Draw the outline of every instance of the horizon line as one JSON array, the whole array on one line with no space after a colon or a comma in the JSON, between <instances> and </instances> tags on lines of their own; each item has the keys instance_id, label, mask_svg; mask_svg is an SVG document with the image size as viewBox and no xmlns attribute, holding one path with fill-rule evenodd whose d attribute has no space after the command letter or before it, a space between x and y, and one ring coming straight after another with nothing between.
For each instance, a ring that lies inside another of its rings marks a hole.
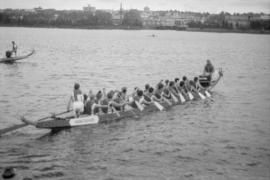
<instances>
[{"instance_id":1,"label":"horizon line","mask_svg":"<svg viewBox=\"0 0 270 180\"><path fill-rule=\"evenodd\" d=\"M163 10L165 9L161 10L149 10L152 11L172 11L183 12L200 13L205 14L203 13L215 14L219 14L223 12L225 13L234 14L246 14L250 13L259 14L266 14L270 15L270 12L262 12L264 11L258 12L251 11L241 12L233 12L222 10L217 13L218 12L213 13L215 12L203 11L205 12L199 11L191 11L187 10L169 9ZM29 10L38 8L42 8L44 10L48 9L52 9L62 11L60 10L80 11L78 10L83 11L83 7L79 9L80 8L74 9L67 9L49 8L44 8L41 6L37 6L39 7L25 8L0 8L0 10L5 10L9 9L14 10ZM117 11L121 9L110 8L112 9L106 8L98 9L97 7L96 10L108 10ZM142 9L132 8L126 9L123 8L123 10L132 10L145 11ZM88 6L83 6L86 7Z\"/></svg>"}]
</instances>

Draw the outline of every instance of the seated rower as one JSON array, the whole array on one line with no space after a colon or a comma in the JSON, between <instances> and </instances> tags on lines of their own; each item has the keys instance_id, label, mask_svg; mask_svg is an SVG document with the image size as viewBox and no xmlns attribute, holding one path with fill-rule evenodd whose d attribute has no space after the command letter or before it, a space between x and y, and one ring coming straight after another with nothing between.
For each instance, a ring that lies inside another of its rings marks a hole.
<instances>
[{"instance_id":1,"label":"seated rower","mask_svg":"<svg viewBox=\"0 0 270 180\"><path fill-rule=\"evenodd\" d=\"M102 110L108 108L108 105L104 105L98 104L96 98L95 98L96 96L92 94L89 94L89 96L85 104L84 110L84 114L93 115L98 114L100 111L100 107Z\"/></svg>"},{"instance_id":2,"label":"seated rower","mask_svg":"<svg viewBox=\"0 0 270 180\"><path fill-rule=\"evenodd\" d=\"M71 96L70 97L67 107L67 111L70 111L70 107L72 103L73 107L73 110L76 117L79 117L82 112L83 114L84 108L84 103L83 103L84 101L82 91L80 89L80 85L77 83L75 83L73 92Z\"/></svg>"},{"instance_id":3,"label":"seated rower","mask_svg":"<svg viewBox=\"0 0 270 180\"><path fill-rule=\"evenodd\" d=\"M162 97L168 100L172 100L171 94L168 87L165 87L163 90L161 96L162 94Z\"/></svg>"},{"instance_id":4,"label":"seated rower","mask_svg":"<svg viewBox=\"0 0 270 180\"><path fill-rule=\"evenodd\" d=\"M177 98L178 96L178 92L176 87L174 81L170 81L169 84L169 91L175 95Z\"/></svg>"},{"instance_id":5,"label":"seated rower","mask_svg":"<svg viewBox=\"0 0 270 180\"><path fill-rule=\"evenodd\" d=\"M121 98L121 92L116 90L116 91L113 92L113 98L111 99L115 100L113 101L119 104L124 103L126 102ZM116 107L114 108L118 111L123 111L124 110L124 106L120 107Z\"/></svg>"},{"instance_id":6,"label":"seated rower","mask_svg":"<svg viewBox=\"0 0 270 180\"><path fill-rule=\"evenodd\" d=\"M183 76L182 80L184 83L184 89L186 92L186 93L191 90L190 89L189 81L186 76Z\"/></svg>"},{"instance_id":7,"label":"seated rower","mask_svg":"<svg viewBox=\"0 0 270 180\"><path fill-rule=\"evenodd\" d=\"M175 82L176 85L178 85L180 81L179 78L175 78L174 82Z\"/></svg>"},{"instance_id":8,"label":"seated rower","mask_svg":"<svg viewBox=\"0 0 270 180\"><path fill-rule=\"evenodd\" d=\"M161 82L159 82L156 87L155 91L154 92L155 97L161 101L162 101L162 94L164 87L163 83Z\"/></svg>"},{"instance_id":9,"label":"seated rower","mask_svg":"<svg viewBox=\"0 0 270 180\"><path fill-rule=\"evenodd\" d=\"M109 109L110 107L113 113L115 111L120 111L122 108L123 107L125 106L126 102L122 103L116 102L118 101L117 94L115 92L111 91L107 94L108 102Z\"/></svg>"},{"instance_id":10,"label":"seated rower","mask_svg":"<svg viewBox=\"0 0 270 180\"><path fill-rule=\"evenodd\" d=\"M138 104L140 107L140 103L139 102L141 98L138 94L138 91L142 91L137 88L134 88L134 91L129 98L129 102L128 105L135 109L139 109Z\"/></svg>"},{"instance_id":11,"label":"seated rower","mask_svg":"<svg viewBox=\"0 0 270 180\"><path fill-rule=\"evenodd\" d=\"M138 98L139 96L139 101L138 102L142 105L150 105L152 103L150 98L144 94L145 93L141 90L138 90L137 93Z\"/></svg>"},{"instance_id":12,"label":"seated rower","mask_svg":"<svg viewBox=\"0 0 270 180\"><path fill-rule=\"evenodd\" d=\"M144 89L143 93L148 92L148 91L150 87L150 85L149 84L145 84L145 91Z\"/></svg>"},{"instance_id":13,"label":"seated rower","mask_svg":"<svg viewBox=\"0 0 270 180\"><path fill-rule=\"evenodd\" d=\"M126 87L122 87L121 90L120 94L120 98L124 101L127 101L128 100L127 93L127 88Z\"/></svg>"},{"instance_id":14,"label":"seated rower","mask_svg":"<svg viewBox=\"0 0 270 180\"><path fill-rule=\"evenodd\" d=\"M160 95L156 90L155 92L153 87L150 87L148 92L147 96L150 97L151 101L162 102L162 100Z\"/></svg>"},{"instance_id":15,"label":"seated rower","mask_svg":"<svg viewBox=\"0 0 270 180\"><path fill-rule=\"evenodd\" d=\"M185 99L188 99L187 91L186 90L184 81L180 81L178 88L178 91L183 95Z\"/></svg>"},{"instance_id":16,"label":"seated rower","mask_svg":"<svg viewBox=\"0 0 270 180\"><path fill-rule=\"evenodd\" d=\"M178 103L180 99L180 97L176 87L174 81L170 81L169 84L169 90L175 103Z\"/></svg>"},{"instance_id":17,"label":"seated rower","mask_svg":"<svg viewBox=\"0 0 270 180\"><path fill-rule=\"evenodd\" d=\"M198 77L194 77L195 88L199 91L201 90L205 90L207 88L202 87L199 81Z\"/></svg>"}]
</instances>

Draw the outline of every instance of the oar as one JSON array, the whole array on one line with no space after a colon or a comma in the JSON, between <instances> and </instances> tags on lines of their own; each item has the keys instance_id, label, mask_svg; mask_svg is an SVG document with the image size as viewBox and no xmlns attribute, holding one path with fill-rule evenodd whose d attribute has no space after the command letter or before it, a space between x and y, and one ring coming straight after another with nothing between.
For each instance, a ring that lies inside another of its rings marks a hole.
<instances>
[{"instance_id":1,"label":"oar","mask_svg":"<svg viewBox=\"0 0 270 180\"><path fill-rule=\"evenodd\" d=\"M135 103L140 111L143 111L144 107L137 101L135 101Z\"/></svg>"},{"instance_id":2,"label":"oar","mask_svg":"<svg viewBox=\"0 0 270 180\"><path fill-rule=\"evenodd\" d=\"M164 109L164 107L159 103L155 101L153 101L154 105L161 111L165 110Z\"/></svg>"},{"instance_id":3,"label":"oar","mask_svg":"<svg viewBox=\"0 0 270 180\"><path fill-rule=\"evenodd\" d=\"M206 89L205 93L207 97L211 97L211 95Z\"/></svg>"},{"instance_id":4,"label":"oar","mask_svg":"<svg viewBox=\"0 0 270 180\"><path fill-rule=\"evenodd\" d=\"M185 101L186 101L181 92L179 92L180 99L183 104Z\"/></svg>"},{"instance_id":5,"label":"oar","mask_svg":"<svg viewBox=\"0 0 270 180\"><path fill-rule=\"evenodd\" d=\"M164 97L162 99L171 106L172 106L172 102L171 102L167 99Z\"/></svg>"},{"instance_id":6,"label":"oar","mask_svg":"<svg viewBox=\"0 0 270 180\"><path fill-rule=\"evenodd\" d=\"M191 93L192 92L188 91L188 95L191 101L192 99L193 101L194 97Z\"/></svg>"},{"instance_id":7,"label":"oar","mask_svg":"<svg viewBox=\"0 0 270 180\"><path fill-rule=\"evenodd\" d=\"M120 117L120 113L116 110L114 106L111 106L111 107L118 117Z\"/></svg>"},{"instance_id":8,"label":"oar","mask_svg":"<svg viewBox=\"0 0 270 180\"><path fill-rule=\"evenodd\" d=\"M198 93L201 99L206 99L206 97L198 91Z\"/></svg>"},{"instance_id":9,"label":"oar","mask_svg":"<svg viewBox=\"0 0 270 180\"><path fill-rule=\"evenodd\" d=\"M165 110L164 109L164 108L161 104L156 101L155 102L152 98L148 97L150 96L144 95L151 99L151 103L152 101L154 105L161 111Z\"/></svg>"},{"instance_id":10,"label":"oar","mask_svg":"<svg viewBox=\"0 0 270 180\"><path fill-rule=\"evenodd\" d=\"M171 95L173 99L175 102L176 103L178 103L178 99L175 97L173 93L171 93Z\"/></svg>"},{"instance_id":11,"label":"oar","mask_svg":"<svg viewBox=\"0 0 270 180\"><path fill-rule=\"evenodd\" d=\"M25 124L26 123L22 124L19 124L6 128L0 130L0 136L6 133L16 130L20 128L22 128L29 125L30 124ZM37 120L37 122L50 118L54 116L58 116L69 112L71 111L66 111L64 112L60 112L62 113L55 114L52 116L48 116Z\"/></svg>"}]
</instances>

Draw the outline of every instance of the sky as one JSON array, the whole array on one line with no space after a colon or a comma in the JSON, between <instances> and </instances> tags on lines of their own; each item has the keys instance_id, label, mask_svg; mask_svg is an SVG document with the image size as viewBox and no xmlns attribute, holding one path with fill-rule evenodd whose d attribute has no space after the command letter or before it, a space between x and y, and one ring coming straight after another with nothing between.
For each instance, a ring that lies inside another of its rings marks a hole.
<instances>
[{"instance_id":1,"label":"sky","mask_svg":"<svg viewBox=\"0 0 270 180\"><path fill-rule=\"evenodd\" d=\"M146 5L152 10L175 10L184 11L201 12L218 13L222 11L233 13L255 12L256 13L264 12L265 13L270 13L270 0L0 0L0 9L10 8L15 9L30 9L40 6L45 9L48 8L61 9L81 9L89 4L99 9L119 9L121 1L124 9L138 9L142 10Z\"/></svg>"}]
</instances>

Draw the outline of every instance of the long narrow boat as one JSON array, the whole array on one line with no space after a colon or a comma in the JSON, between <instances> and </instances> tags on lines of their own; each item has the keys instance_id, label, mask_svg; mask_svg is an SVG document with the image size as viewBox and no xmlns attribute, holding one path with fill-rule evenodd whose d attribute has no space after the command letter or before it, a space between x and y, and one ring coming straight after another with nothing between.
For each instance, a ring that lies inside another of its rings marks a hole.
<instances>
[{"instance_id":1,"label":"long narrow boat","mask_svg":"<svg viewBox=\"0 0 270 180\"><path fill-rule=\"evenodd\" d=\"M0 63L14 63L16 61L24 59L29 57L35 53L35 52L34 48L31 52L26 55L22 56L9 57L1 58L0 59Z\"/></svg>"},{"instance_id":2,"label":"long narrow boat","mask_svg":"<svg viewBox=\"0 0 270 180\"><path fill-rule=\"evenodd\" d=\"M124 111L116 113L103 114L97 115L83 115L78 118L76 118L73 116L66 117L62 118L58 117L53 117L46 121L36 122L33 124L33 122L26 120L23 121L25 122L34 125L36 128L51 129L55 129L68 128L77 126L81 126L94 124L103 123L109 123L109 122L124 118L133 117L139 114L146 114L152 112L158 111L159 109L153 104L150 105L145 107L143 111L141 111L137 109L131 109ZM212 82L210 87L209 85L209 89L213 87L218 83L222 76L222 74L219 74L218 78L213 81ZM160 103L165 109L167 109L171 107L168 102L164 102ZM180 104L184 104L179 101L180 102L176 103L172 101L172 107L173 106Z\"/></svg>"}]
</instances>

